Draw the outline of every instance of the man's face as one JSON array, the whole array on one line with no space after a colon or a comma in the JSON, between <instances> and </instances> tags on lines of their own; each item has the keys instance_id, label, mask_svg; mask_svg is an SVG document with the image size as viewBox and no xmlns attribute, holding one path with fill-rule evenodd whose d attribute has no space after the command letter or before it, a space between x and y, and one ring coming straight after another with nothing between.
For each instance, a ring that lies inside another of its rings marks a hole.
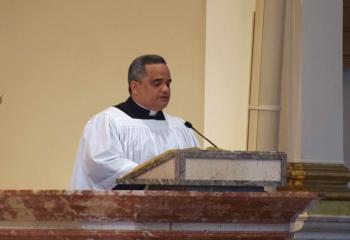
<instances>
[{"instance_id":1,"label":"man's face","mask_svg":"<svg viewBox=\"0 0 350 240\"><path fill-rule=\"evenodd\" d=\"M145 67L146 73L142 76L140 81L132 81L130 84L133 99L139 104L147 108L155 111L159 111L163 109L168 105L170 98L171 93L170 88L171 78L169 70L166 64L146 64Z\"/></svg>"}]
</instances>

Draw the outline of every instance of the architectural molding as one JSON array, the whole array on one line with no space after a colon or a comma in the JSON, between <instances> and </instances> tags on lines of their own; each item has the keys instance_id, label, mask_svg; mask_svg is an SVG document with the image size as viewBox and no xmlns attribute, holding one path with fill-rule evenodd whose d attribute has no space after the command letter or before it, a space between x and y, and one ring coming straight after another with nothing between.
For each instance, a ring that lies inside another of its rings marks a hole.
<instances>
[{"instance_id":1,"label":"architectural molding","mask_svg":"<svg viewBox=\"0 0 350 240\"><path fill-rule=\"evenodd\" d=\"M350 171L345 165L341 164L312 163L299 163L289 162L287 165L287 186L282 188L278 188L278 190L282 191L286 190L291 191L305 191L318 192L323 194L325 200L350 200L350 191L349 187L350 177Z\"/></svg>"},{"instance_id":2,"label":"architectural molding","mask_svg":"<svg viewBox=\"0 0 350 240\"><path fill-rule=\"evenodd\" d=\"M300 223L299 225L303 228L294 235L294 240L307 240L330 239L334 240L336 239L341 240L345 240L350 239L350 216L322 215L312 215L308 216L307 214L303 214L298 217L296 224Z\"/></svg>"}]
</instances>

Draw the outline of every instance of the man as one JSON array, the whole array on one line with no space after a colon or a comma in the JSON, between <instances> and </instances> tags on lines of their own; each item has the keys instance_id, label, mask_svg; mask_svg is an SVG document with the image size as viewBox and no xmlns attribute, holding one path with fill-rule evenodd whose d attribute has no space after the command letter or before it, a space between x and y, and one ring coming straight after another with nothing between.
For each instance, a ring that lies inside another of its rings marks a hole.
<instances>
[{"instance_id":1,"label":"man","mask_svg":"<svg viewBox=\"0 0 350 240\"><path fill-rule=\"evenodd\" d=\"M123 103L108 108L91 118L88 122L83 132L75 161L71 183L71 189L112 189L115 185L115 180L132 169L139 164L169 149L180 148L197 147L198 143L191 130L184 125L184 120L180 118L161 112L169 103L171 93L170 89L171 81L170 72L164 59L157 55L144 55L135 59L129 67L128 80L130 97Z\"/></svg>"}]
</instances>

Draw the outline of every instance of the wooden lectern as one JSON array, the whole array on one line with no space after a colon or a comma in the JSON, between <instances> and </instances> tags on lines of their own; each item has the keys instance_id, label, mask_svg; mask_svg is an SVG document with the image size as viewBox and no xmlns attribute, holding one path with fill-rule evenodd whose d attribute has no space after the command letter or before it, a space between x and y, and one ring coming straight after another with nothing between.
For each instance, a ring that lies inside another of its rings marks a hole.
<instances>
[{"instance_id":1,"label":"wooden lectern","mask_svg":"<svg viewBox=\"0 0 350 240\"><path fill-rule=\"evenodd\" d=\"M29 190L0 190L0 239L117 239L134 240L138 239L197 240L222 239L239 240L281 240L292 239L295 230L293 226L297 216L310 207L318 198L317 193L297 192L264 192L261 188L285 184L285 153L212 151L192 149L167 152L141 165L117 181L118 185L126 187L130 185L145 186L146 190L68 191L62 190L33 191ZM179 191L183 188L190 187L187 191ZM249 191L257 187L259 191ZM240 186L249 187L242 190ZM147 190L153 188L160 190Z\"/></svg>"}]
</instances>

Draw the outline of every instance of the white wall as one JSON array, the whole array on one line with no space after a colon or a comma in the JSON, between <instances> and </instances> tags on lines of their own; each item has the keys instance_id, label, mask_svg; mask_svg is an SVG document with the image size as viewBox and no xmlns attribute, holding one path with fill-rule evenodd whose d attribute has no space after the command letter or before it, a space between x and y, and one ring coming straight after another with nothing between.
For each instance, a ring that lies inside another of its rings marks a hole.
<instances>
[{"instance_id":1,"label":"white wall","mask_svg":"<svg viewBox=\"0 0 350 240\"><path fill-rule=\"evenodd\" d=\"M343 163L343 99L342 40L342 0L304 0L302 3L302 18L301 77L302 82L301 91L301 156L301 160L307 162Z\"/></svg>"},{"instance_id":2,"label":"white wall","mask_svg":"<svg viewBox=\"0 0 350 240\"><path fill-rule=\"evenodd\" d=\"M255 0L207 0L206 31L205 82L204 129L205 135L221 148L232 150L246 150L247 140L247 125L250 73L251 61L252 33L253 13L255 5ZM204 146L211 146L205 142Z\"/></svg>"},{"instance_id":3,"label":"white wall","mask_svg":"<svg viewBox=\"0 0 350 240\"><path fill-rule=\"evenodd\" d=\"M344 160L348 167L350 167L350 69L348 69L344 71L343 80L343 99L344 97L343 106L343 111L344 131Z\"/></svg>"}]
</instances>

